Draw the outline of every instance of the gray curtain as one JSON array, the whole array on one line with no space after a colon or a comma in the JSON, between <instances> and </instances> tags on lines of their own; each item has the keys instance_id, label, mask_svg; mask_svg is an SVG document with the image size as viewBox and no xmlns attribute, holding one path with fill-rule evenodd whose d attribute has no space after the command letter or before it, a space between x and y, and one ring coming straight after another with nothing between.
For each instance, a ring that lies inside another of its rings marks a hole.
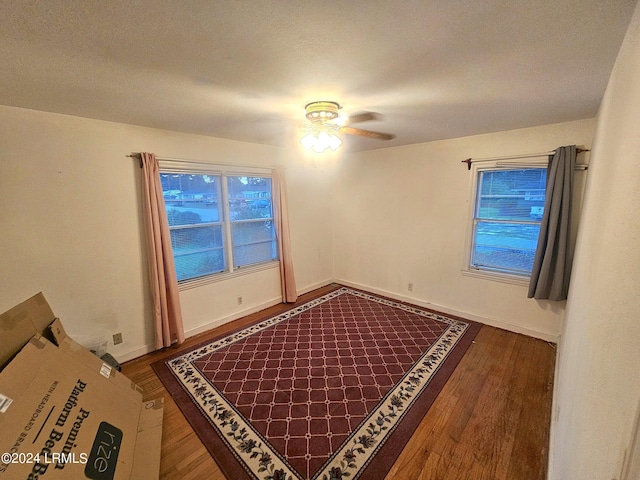
<instances>
[{"instance_id":1,"label":"gray curtain","mask_svg":"<svg viewBox=\"0 0 640 480\"><path fill-rule=\"evenodd\" d=\"M528 298L543 299L559 301L567 298L571 268L570 235L571 211L574 183L574 176L576 160L576 145L561 147L555 150L555 154L549 157L545 202L539 237L529 285Z\"/></svg>"}]
</instances>

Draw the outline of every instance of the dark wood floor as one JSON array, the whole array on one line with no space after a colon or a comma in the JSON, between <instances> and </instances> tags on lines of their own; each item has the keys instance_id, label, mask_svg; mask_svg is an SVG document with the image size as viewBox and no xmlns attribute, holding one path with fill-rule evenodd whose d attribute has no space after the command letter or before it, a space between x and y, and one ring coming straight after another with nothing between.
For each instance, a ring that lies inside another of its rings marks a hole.
<instances>
[{"instance_id":1,"label":"dark wood floor","mask_svg":"<svg viewBox=\"0 0 640 480\"><path fill-rule=\"evenodd\" d=\"M549 431L555 355L555 345L539 340L483 325L475 340L385 479L423 480L545 480L547 467ZM150 364L175 352L172 347L123 364L123 373L143 388L145 400L164 396L165 403L161 459L161 478L168 480L225 480L224 476L152 370ZM188 347L255 321L267 315L275 314L289 307L279 305L189 339L180 348ZM299 298L299 303L330 290L330 286Z\"/></svg>"}]
</instances>

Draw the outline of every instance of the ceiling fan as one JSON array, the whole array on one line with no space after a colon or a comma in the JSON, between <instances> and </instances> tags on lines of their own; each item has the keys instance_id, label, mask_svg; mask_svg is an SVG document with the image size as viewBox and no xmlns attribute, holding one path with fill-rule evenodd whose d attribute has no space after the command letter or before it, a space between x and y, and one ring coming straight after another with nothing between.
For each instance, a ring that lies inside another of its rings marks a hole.
<instances>
[{"instance_id":1,"label":"ceiling fan","mask_svg":"<svg viewBox=\"0 0 640 480\"><path fill-rule=\"evenodd\" d=\"M352 124L363 122L379 118L374 112L365 112L348 117L344 125L336 122L339 115L338 111L341 107L337 102L327 101L317 101L309 103L305 107L305 116L311 123L305 127L311 131L301 139L301 143L307 148L315 151L319 153L329 148L335 150L343 143L335 133L338 132L352 135L356 135L379 140L392 140L396 135L357 128L349 126Z\"/></svg>"}]
</instances>

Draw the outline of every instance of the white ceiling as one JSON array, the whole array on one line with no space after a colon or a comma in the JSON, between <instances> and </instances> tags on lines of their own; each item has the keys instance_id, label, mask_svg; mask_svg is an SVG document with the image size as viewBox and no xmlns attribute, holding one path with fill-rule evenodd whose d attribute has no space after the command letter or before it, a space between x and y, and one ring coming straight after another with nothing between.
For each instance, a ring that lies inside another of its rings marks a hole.
<instances>
[{"instance_id":1,"label":"white ceiling","mask_svg":"<svg viewBox=\"0 0 640 480\"><path fill-rule=\"evenodd\" d=\"M0 0L0 104L265 144L284 145L292 141L304 119L304 104L317 100L339 101L347 115L369 110L381 114L383 118L356 126L396 134L395 140L385 141L349 136L345 140L346 150L353 151L402 145L572 120L595 117L636 0L483 0L386 1L378 0L262 0L122 0Z\"/></svg>"}]
</instances>

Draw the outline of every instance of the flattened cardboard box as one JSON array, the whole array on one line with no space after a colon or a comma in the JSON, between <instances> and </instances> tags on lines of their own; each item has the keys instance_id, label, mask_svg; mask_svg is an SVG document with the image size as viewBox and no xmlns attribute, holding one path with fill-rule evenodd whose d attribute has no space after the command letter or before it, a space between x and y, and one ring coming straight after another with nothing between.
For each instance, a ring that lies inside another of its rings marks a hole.
<instances>
[{"instance_id":1,"label":"flattened cardboard box","mask_svg":"<svg viewBox=\"0 0 640 480\"><path fill-rule=\"evenodd\" d=\"M66 335L59 320L55 319L42 295L38 295L0 316L0 331L4 334L12 324L19 333L5 338L23 338L30 328L35 330L32 337L0 372L0 479L48 480L65 479L126 480L157 479L159 474L161 432L163 407L162 399L143 403L141 393L132 382ZM15 354L16 342L4 344L0 348L8 358ZM49 326L40 332L43 327L46 315L50 315ZM22 323L29 322L32 327L25 327Z\"/></svg>"}]
</instances>

